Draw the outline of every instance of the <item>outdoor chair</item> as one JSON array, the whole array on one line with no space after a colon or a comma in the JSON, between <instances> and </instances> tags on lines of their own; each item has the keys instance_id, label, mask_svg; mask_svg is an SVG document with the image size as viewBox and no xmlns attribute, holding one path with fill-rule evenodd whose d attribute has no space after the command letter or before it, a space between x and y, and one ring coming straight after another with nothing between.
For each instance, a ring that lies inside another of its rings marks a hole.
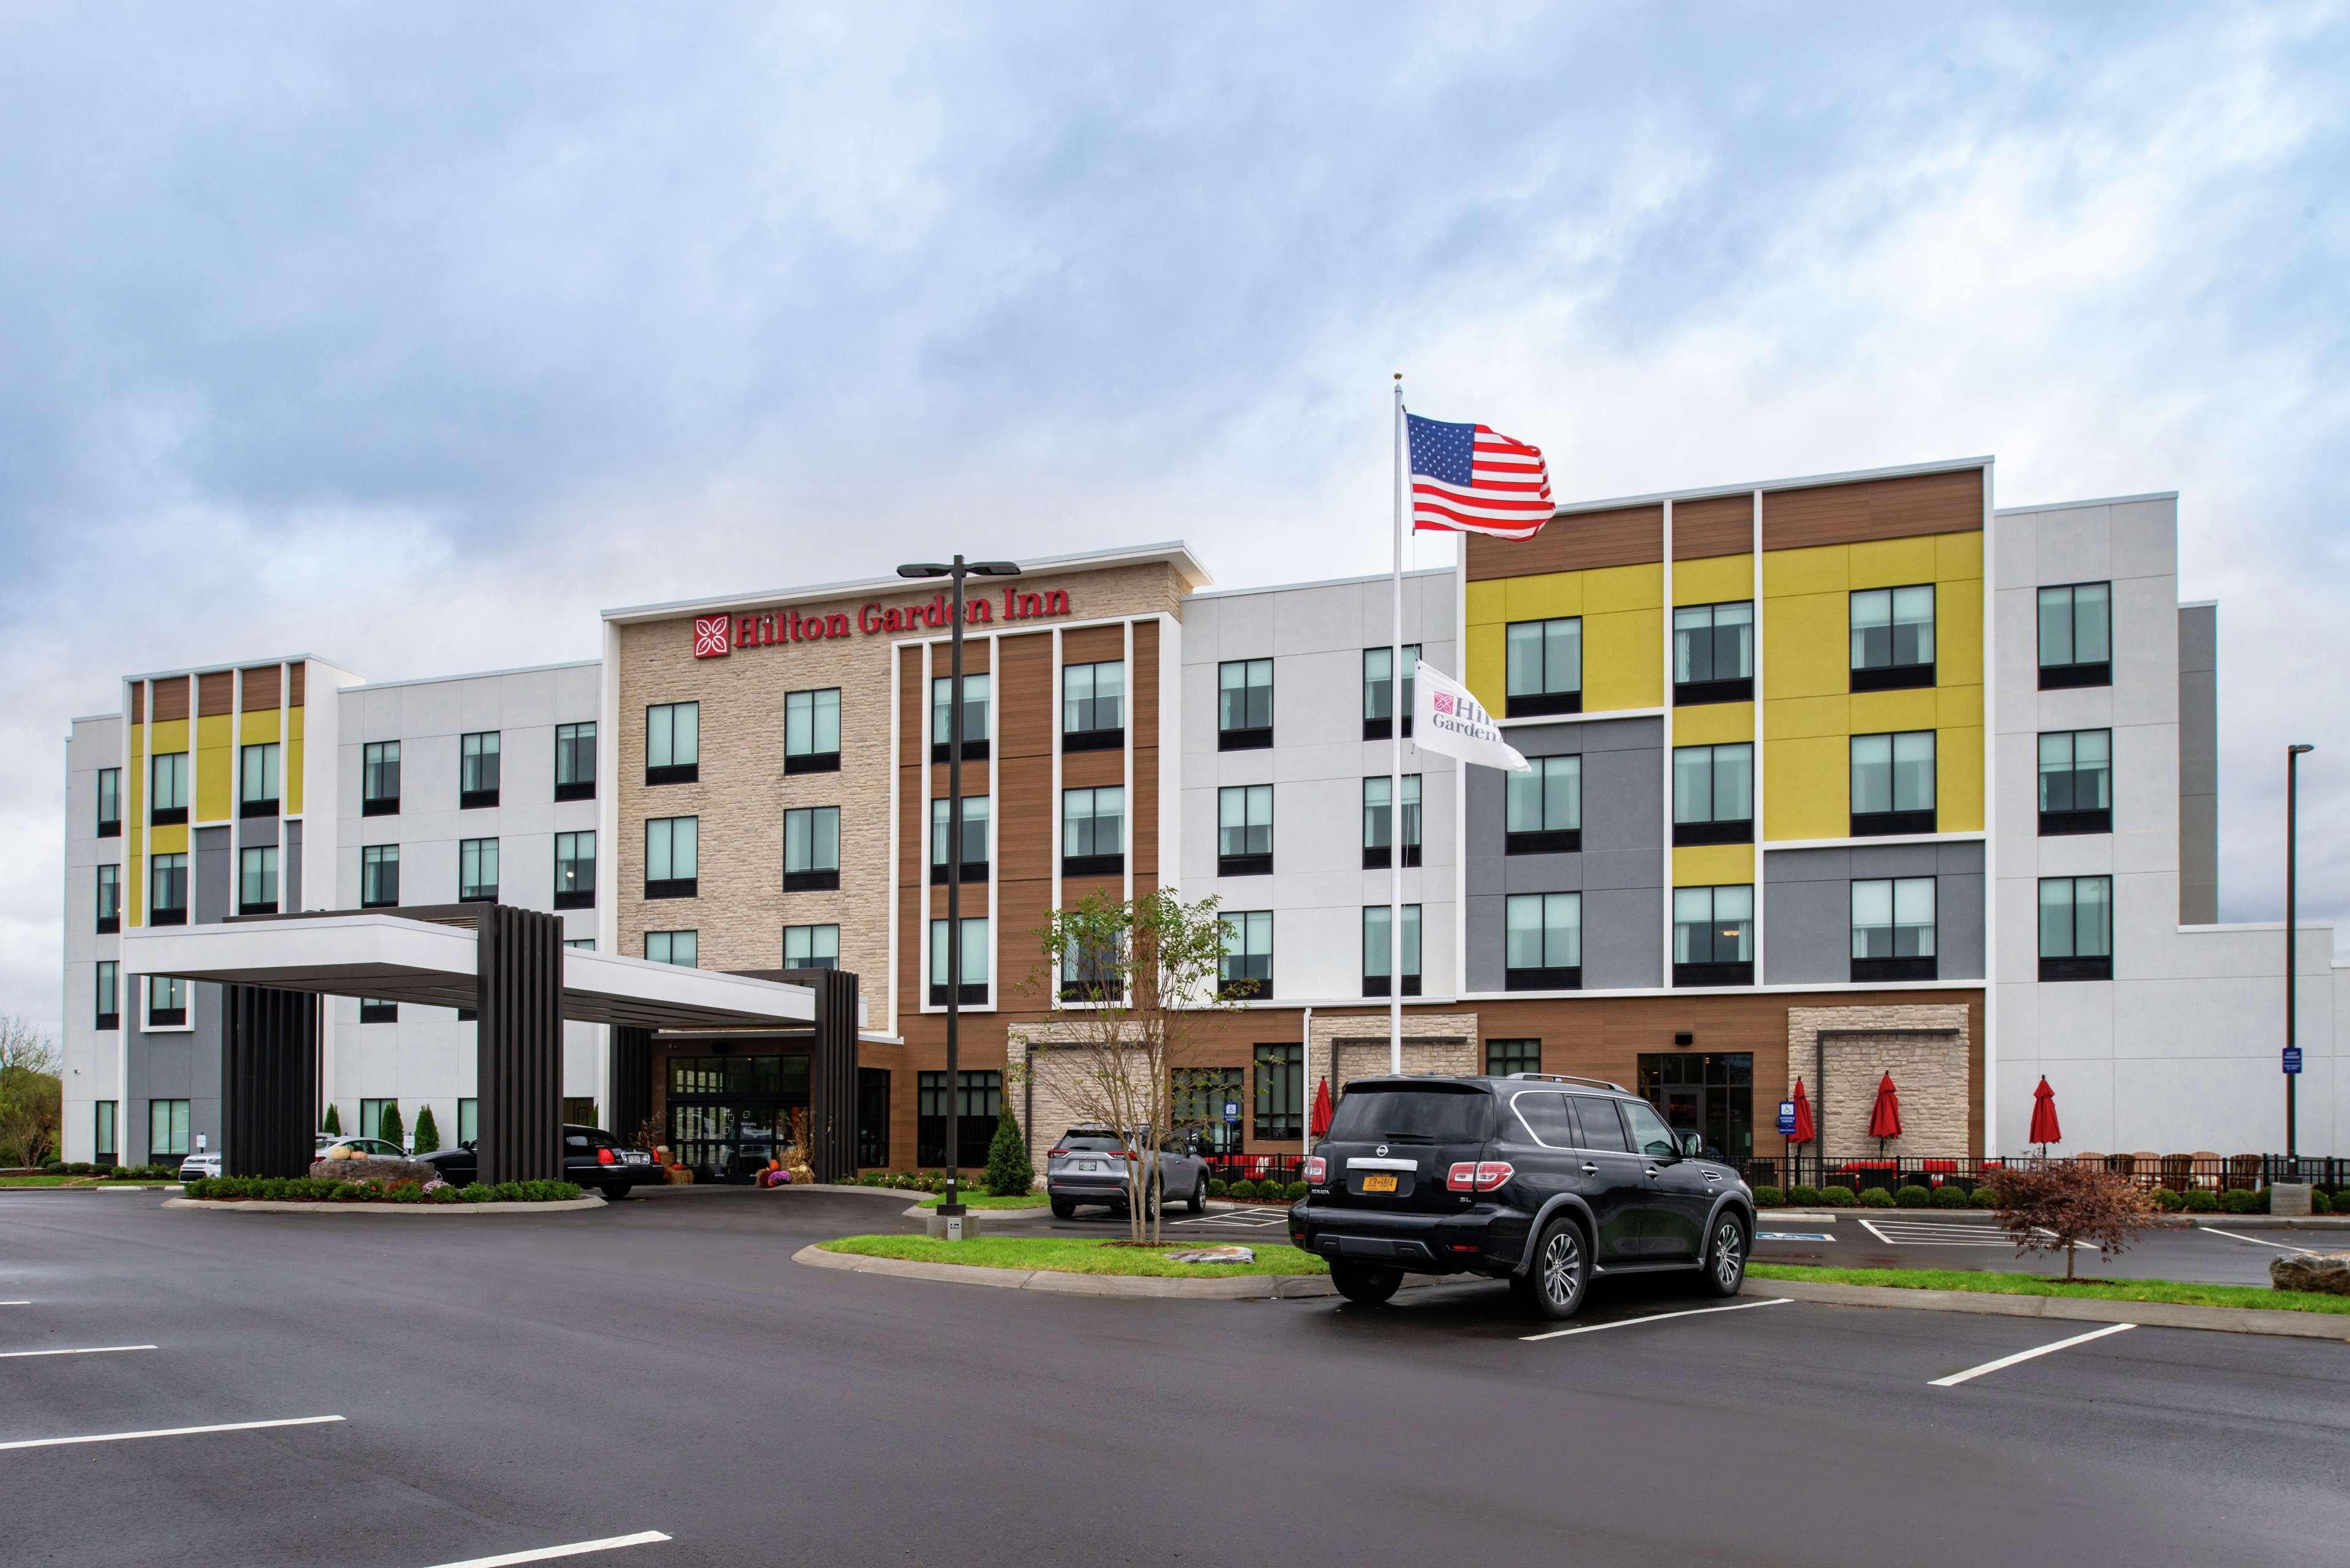
<instances>
[{"instance_id":1,"label":"outdoor chair","mask_svg":"<svg viewBox=\"0 0 2350 1568\"><path fill-rule=\"evenodd\" d=\"M2224 1163L2222 1158L2216 1151L2194 1151L2189 1158L2194 1173L2193 1181L2197 1187L2209 1190L2217 1190L2224 1185L2223 1178Z\"/></svg>"},{"instance_id":2,"label":"outdoor chair","mask_svg":"<svg viewBox=\"0 0 2350 1568\"><path fill-rule=\"evenodd\" d=\"M2258 1154L2239 1154L2229 1158L2227 1186L2232 1189L2257 1191L2261 1186L2263 1169L2263 1157Z\"/></svg>"},{"instance_id":3,"label":"outdoor chair","mask_svg":"<svg viewBox=\"0 0 2350 1568\"><path fill-rule=\"evenodd\" d=\"M2160 1157L2161 1185L2175 1192L2185 1193L2193 1184L2193 1157L2181 1154L2170 1154Z\"/></svg>"}]
</instances>

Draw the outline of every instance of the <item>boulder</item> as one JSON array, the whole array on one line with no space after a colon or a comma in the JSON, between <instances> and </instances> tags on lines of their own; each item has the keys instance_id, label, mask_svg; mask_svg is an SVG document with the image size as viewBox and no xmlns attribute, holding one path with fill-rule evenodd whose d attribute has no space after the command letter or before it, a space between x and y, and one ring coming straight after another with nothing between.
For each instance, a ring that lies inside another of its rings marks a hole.
<instances>
[{"instance_id":1,"label":"boulder","mask_svg":"<svg viewBox=\"0 0 2350 1568\"><path fill-rule=\"evenodd\" d=\"M388 1183L407 1180L422 1184L441 1178L436 1167L416 1159L367 1156L353 1158L316 1160L309 1168L309 1175L314 1179L352 1182L377 1180Z\"/></svg>"},{"instance_id":2,"label":"boulder","mask_svg":"<svg viewBox=\"0 0 2350 1568\"><path fill-rule=\"evenodd\" d=\"M2282 1255L2271 1260L2270 1268L2272 1286L2276 1289L2350 1296L2350 1253L2312 1254Z\"/></svg>"}]
</instances>

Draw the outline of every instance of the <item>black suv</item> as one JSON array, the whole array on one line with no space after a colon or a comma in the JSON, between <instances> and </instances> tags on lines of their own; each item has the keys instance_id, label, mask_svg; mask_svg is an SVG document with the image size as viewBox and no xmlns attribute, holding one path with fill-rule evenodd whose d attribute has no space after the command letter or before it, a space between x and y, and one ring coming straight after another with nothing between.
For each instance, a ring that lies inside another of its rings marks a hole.
<instances>
[{"instance_id":1,"label":"black suv","mask_svg":"<svg viewBox=\"0 0 2350 1568\"><path fill-rule=\"evenodd\" d=\"M1309 1194L1289 1210L1294 1244L1326 1259L1336 1288L1351 1301L1372 1305L1391 1298L1405 1273L1475 1273L1509 1281L1523 1304L1544 1318L1565 1319L1578 1311L1592 1275L1694 1269L1706 1293L1729 1297L1739 1290L1754 1227L1753 1195L1733 1168L1703 1156L1698 1134L1676 1137L1648 1102L1610 1082L1523 1073L1506 1077L1376 1077L1348 1084L1326 1137L1304 1164Z\"/></svg>"}]
</instances>

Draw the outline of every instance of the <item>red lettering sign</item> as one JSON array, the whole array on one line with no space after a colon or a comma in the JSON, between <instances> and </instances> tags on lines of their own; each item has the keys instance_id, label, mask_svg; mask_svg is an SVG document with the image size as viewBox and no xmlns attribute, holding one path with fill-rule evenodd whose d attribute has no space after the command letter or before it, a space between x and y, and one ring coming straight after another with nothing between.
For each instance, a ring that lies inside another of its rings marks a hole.
<instances>
[{"instance_id":1,"label":"red lettering sign","mask_svg":"<svg viewBox=\"0 0 2350 1568\"><path fill-rule=\"evenodd\" d=\"M923 604L885 607L878 601L866 602L852 614L839 611L802 616L797 610L694 617L694 656L698 659L727 656L733 649L848 638L854 633L867 637L946 628L951 619L948 597L942 592ZM1006 586L999 605L982 593L965 597L966 625L982 625L1066 616L1073 613L1066 590L1024 590Z\"/></svg>"}]
</instances>

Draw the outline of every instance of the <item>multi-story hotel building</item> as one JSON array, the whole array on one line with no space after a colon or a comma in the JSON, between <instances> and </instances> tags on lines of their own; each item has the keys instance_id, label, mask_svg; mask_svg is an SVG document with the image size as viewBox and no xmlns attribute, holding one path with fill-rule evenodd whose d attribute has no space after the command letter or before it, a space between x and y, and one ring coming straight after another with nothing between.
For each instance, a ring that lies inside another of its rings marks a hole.
<instances>
[{"instance_id":1,"label":"multi-story hotel building","mask_svg":"<svg viewBox=\"0 0 2350 1568\"><path fill-rule=\"evenodd\" d=\"M1049 911L1095 891L1214 897L1227 924L1227 971L1254 995L1207 1018L1181 1089L1228 1148L1295 1151L1315 1085L1386 1067L1389 859L1403 857L1405 1062L1411 1070L1570 1071L1627 1082L1731 1156L1778 1156L1775 1104L1803 1076L1830 1154L1875 1152L1864 1131L1880 1075L1899 1086L1905 1131L1887 1152L1960 1157L2018 1149L2040 1077L2056 1088L2072 1149L2243 1152L2281 1148L2282 934L2216 922L2216 609L2177 600L2174 495L1994 511L1989 459L1569 505L1531 543L1469 536L1459 565L1406 578L1402 640L1473 689L1534 767L1507 775L1421 751L1390 681L1387 577L1222 589L1180 544L1038 561L972 597L962 692L949 691L945 598L893 576L608 611L596 660L442 680L374 682L307 655L129 677L113 712L76 721L68 745L67 1155L164 1159L219 1134L219 1006L204 983L120 981L119 929L265 912L501 901L560 911L572 943L721 971L839 967L859 975L868 1023L858 1054L858 1158L869 1167L944 1163L946 944L962 942L963 1162L977 1164L1006 1093L1044 1124L1062 1114L1019 1071L1031 1047L1067 1034L1035 938ZM593 1025L567 1025L564 1092L573 1120L647 1106L677 1157L710 1171L759 1152L808 1092L809 1062L758 1040L654 1039L650 1073ZM338 999L326 1005L322 1090L347 1128L431 1106L445 1137L467 1136L474 1091L470 1021L452 1010ZM2300 939L2301 1151L2341 1153L2343 979L2325 928ZM946 734L951 701L965 708L962 929L945 928Z\"/></svg>"}]
</instances>

